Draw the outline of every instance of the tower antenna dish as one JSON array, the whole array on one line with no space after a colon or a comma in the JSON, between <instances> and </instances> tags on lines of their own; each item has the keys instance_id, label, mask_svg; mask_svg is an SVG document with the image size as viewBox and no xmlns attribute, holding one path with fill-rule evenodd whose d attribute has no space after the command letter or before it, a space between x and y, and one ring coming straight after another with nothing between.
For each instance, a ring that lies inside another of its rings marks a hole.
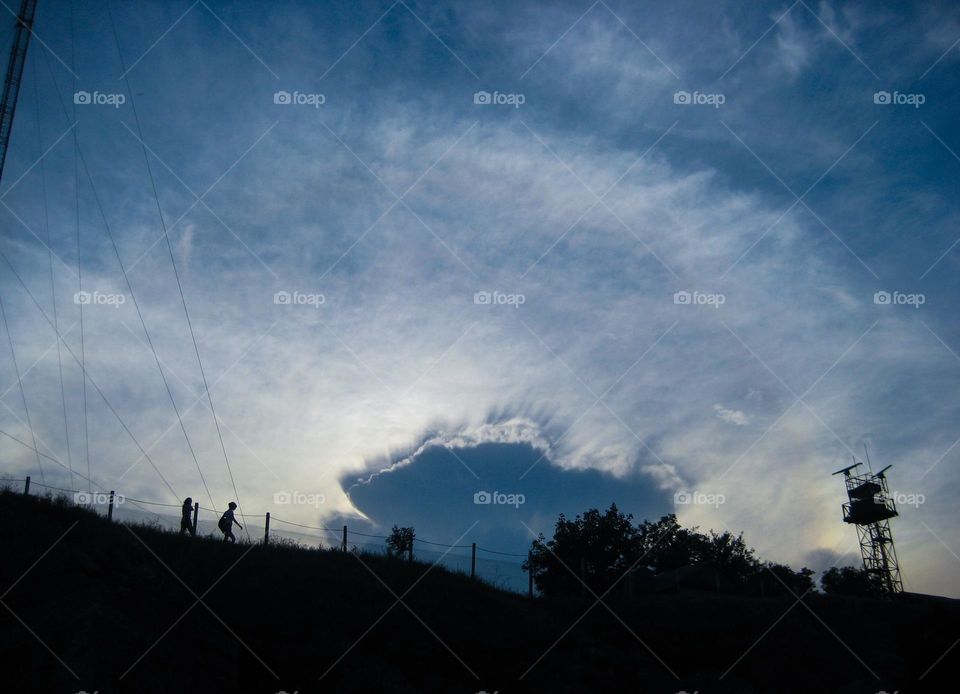
<instances>
[{"instance_id":1,"label":"tower antenna dish","mask_svg":"<svg viewBox=\"0 0 960 694\"><path fill-rule=\"evenodd\" d=\"M856 525L864 569L880 591L889 596L903 592L903 586L889 521L898 516L894 500L890 495L885 473L891 466L887 466L878 472L852 472L863 463L855 463L832 474L843 474L849 502L842 504L844 522Z\"/></svg>"}]
</instances>

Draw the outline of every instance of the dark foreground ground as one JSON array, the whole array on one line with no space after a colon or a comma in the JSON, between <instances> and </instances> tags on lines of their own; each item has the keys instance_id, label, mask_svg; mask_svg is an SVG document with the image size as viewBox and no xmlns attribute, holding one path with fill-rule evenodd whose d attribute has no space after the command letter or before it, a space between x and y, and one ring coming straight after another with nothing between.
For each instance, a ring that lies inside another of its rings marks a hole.
<instances>
[{"instance_id":1,"label":"dark foreground ground","mask_svg":"<svg viewBox=\"0 0 960 694\"><path fill-rule=\"evenodd\" d=\"M0 648L3 662L2 690L8 692L320 692L701 692L874 692L953 691L960 671L960 646L945 654L960 636L959 601L914 597L895 602L810 596L797 605L794 599L680 595L608 601L617 618L601 604L582 616L594 601L533 602L436 568L421 578L429 566L377 557L279 547L227 546L208 540L191 541L152 529L111 524L85 510L1 491Z\"/></svg>"}]
</instances>

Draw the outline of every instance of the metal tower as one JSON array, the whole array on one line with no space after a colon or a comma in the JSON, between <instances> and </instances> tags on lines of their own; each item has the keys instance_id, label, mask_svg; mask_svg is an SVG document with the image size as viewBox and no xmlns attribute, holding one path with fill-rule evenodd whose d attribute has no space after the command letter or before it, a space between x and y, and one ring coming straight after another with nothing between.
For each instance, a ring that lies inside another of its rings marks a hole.
<instances>
[{"instance_id":1,"label":"metal tower","mask_svg":"<svg viewBox=\"0 0 960 694\"><path fill-rule=\"evenodd\" d=\"M0 176L1 178L5 161L16 108L20 85L37 4L36 0L22 0L19 13L16 19L16 27L8 61L2 95L0 99Z\"/></svg>"},{"instance_id":2,"label":"metal tower","mask_svg":"<svg viewBox=\"0 0 960 694\"><path fill-rule=\"evenodd\" d=\"M879 588L888 596L904 592L893 539L889 524L890 519L898 516L894 500L890 497L885 472L892 466L887 466L877 473L869 472L854 474L853 470L863 464L858 462L832 474L843 473L849 502L842 505L844 522L854 524L857 529L864 568L870 576L875 577Z\"/></svg>"}]
</instances>

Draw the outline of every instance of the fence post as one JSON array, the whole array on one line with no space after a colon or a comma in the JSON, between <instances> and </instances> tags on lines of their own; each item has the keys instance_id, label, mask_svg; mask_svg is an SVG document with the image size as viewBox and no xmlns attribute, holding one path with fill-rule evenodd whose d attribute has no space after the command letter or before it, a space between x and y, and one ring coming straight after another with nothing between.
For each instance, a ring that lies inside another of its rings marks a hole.
<instances>
[{"instance_id":1,"label":"fence post","mask_svg":"<svg viewBox=\"0 0 960 694\"><path fill-rule=\"evenodd\" d=\"M28 474L25 479L24 495L28 495L30 487L31 478Z\"/></svg>"},{"instance_id":2,"label":"fence post","mask_svg":"<svg viewBox=\"0 0 960 694\"><path fill-rule=\"evenodd\" d=\"M527 564L528 568L528 594L530 599L533 600L533 589L534 585L532 552L528 552L528 560Z\"/></svg>"},{"instance_id":3,"label":"fence post","mask_svg":"<svg viewBox=\"0 0 960 694\"><path fill-rule=\"evenodd\" d=\"M580 562L580 568L581 590L581 595L584 599L586 596L586 562L585 558L581 557Z\"/></svg>"},{"instance_id":4,"label":"fence post","mask_svg":"<svg viewBox=\"0 0 960 694\"><path fill-rule=\"evenodd\" d=\"M197 529L198 525L198 515L200 506L198 502L194 502L193 516L192 525L193 535L196 536Z\"/></svg>"},{"instance_id":5,"label":"fence post","mask_svg":"<svg viewBox=\"0 0 960 694\"><path fill-rule=\"evenodd\" d=\"M472 544L471 570L471 579L475 578L476 570L476 551L477 547L475 541Z\"/></svg>"},{"instance_id":6,"label":"fence post","mask_svg":"<svg viewBox=\"0 0 960 694\"><path fill-rule=\"evenodd\" d=\"M114 507L115 491L110 489L109 497L108 516L107 514L108 521L112 521Z\"/></svg>"},{"instance_id":7,"label":"fence post","mask_svg":"<svg viewBox=\"0 0 960 694\"><path fill-rule=\"evenodd\" d=\"M266 512L265 517L265 521L264 538L263 542L266 546L269 542L270 515L270 512Z\"/></svg>"},{"instance_id":8,"label":"fence post","mask_svg":"<svg viewBox=\"0 0 960 694\"><path fill-rule=\"evenodd\" d=\"M341 550L346 553L347 549L347 526L344 524L342 534L342 541Z\"/></svg>"}]
</instances>

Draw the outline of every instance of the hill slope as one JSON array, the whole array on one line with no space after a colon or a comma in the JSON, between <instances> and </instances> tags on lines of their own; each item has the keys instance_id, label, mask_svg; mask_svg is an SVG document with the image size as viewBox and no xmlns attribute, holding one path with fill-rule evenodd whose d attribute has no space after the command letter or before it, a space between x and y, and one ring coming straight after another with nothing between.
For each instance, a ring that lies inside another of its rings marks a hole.
<instances>
[{"instance_id":1,"label":"hill slope","mask_svg":"<svg viewBox=\"0 0 960 694\"><path fill-rule=\"evenodd\" d=\"M0 520L3 524L0 586L7 609L0 611L0 636L6 664L2 680L5 691L227 691L447 692L582 691L726 692L809 691L867 692L932 690L954 678L960 656L954 648L921 681L917 681L960 636L960 604L950 600L910 598L895 603L811 596L795 606L793 599L716 596L645 597L626 604L608 599L618 618L599 605L580 618L594 601L533 602L425 564L286 547L226 546L211 540L190 540L149 528L112 524L82 509L0 491Z\"/></svg>"}]
</instances>

